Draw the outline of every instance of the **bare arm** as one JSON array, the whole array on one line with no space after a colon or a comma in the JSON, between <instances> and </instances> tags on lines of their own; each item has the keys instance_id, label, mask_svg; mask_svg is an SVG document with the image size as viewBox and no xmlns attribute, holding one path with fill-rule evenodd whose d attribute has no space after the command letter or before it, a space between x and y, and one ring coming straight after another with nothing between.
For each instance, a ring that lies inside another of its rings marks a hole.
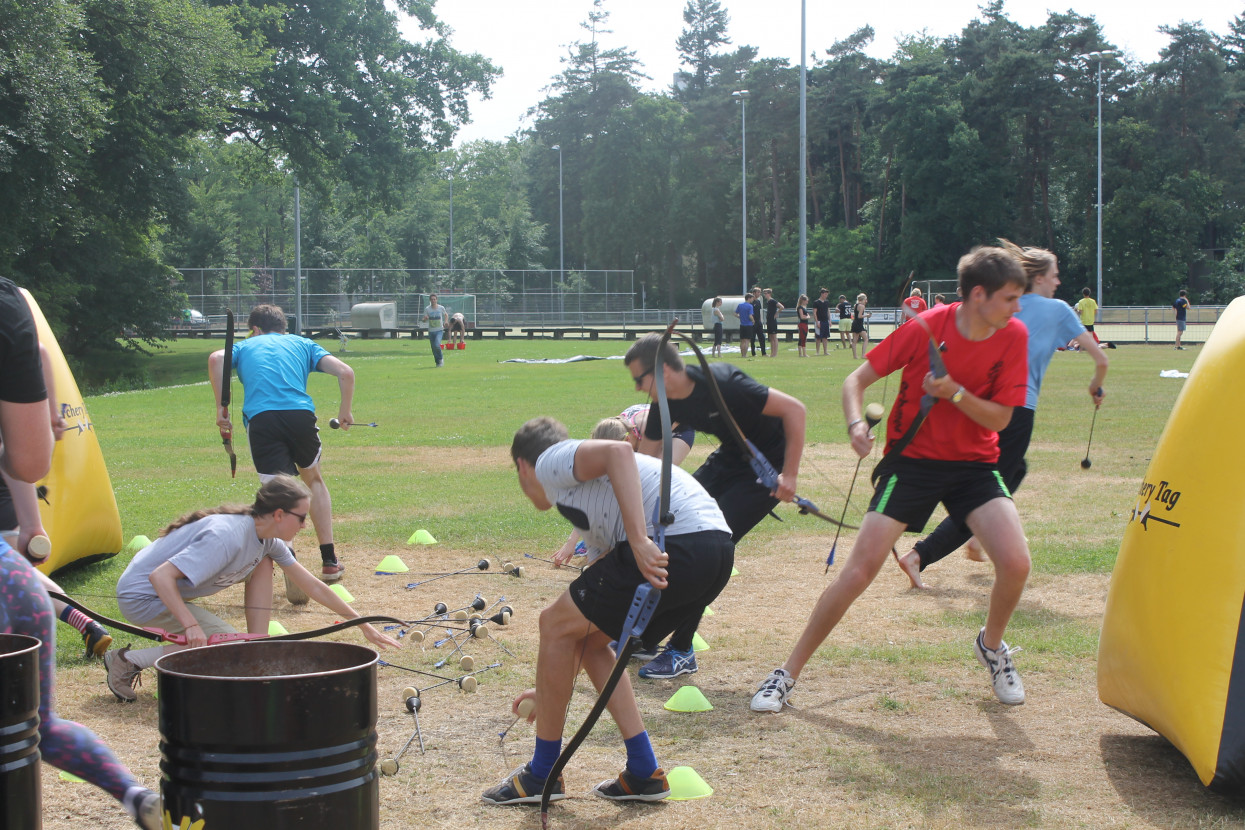
<instances>
[{"instance_id":1,"label":"bare arm","mask_svg":"<svg viewBox=\"0 0 1245 830\"><path fill-rule=\"evenodd\" d=\"M588 481L607 474L620 509L625 533L640 571L653 586L659 589L667 588L667 571L668 557L647 536L647 523L644 515L643 496L633 450L623 441L587 440L580 444L575 455L574 474L577 481Z\"/></svg>"},{"instance_id":2,"label":"bare arm","mask_svg":"<svg viewBox=\"0 0 1245 830\"><path fill-rule=\"evenodd\" d=\"M208 362L209 379L213 390L213 401L216 412L216 423L218 427L232 430L232 425L228 413L228 408L220 406L222 387L222 376L224 360L224 349L213 352L209 355Z\"/></svg>"},{"instance_id":3,"label":"bare arm","mask_svg":"<svg viewBox=\"0 0 1245 830\"><path fill-rule=\"evenodd\" d=\"M863 400L865 390L881 377L870 362L865 361L844 380L842 388L842 406L846 423L850 425L848 429L848 435L853 449L859 457L864 458L871 452L874 439L863 419Z\"/></svg>"},{"instance_id":4,"label":"bare arm","mask_svg":"<svg viewBox=\"0 0 1245 830\"><path fill-rule=\"evenodd\" d=\"M325 355L317 365L317 370L337 377L339 383L340 399L338 419L342 429L348 429L353 424L352 405L354 391L355 375L353 369L343 361L331 355Z\"/></svg>"},{"instance_id":5,"label":"bare arm","mask_svg":"<svg viewBox=\"0 0 1245 830\"><path fill-rule=\"evenodd\" d=\"M1095 371L1089 387L1089 393L1094 402L1095 406L1100 406L1105 396L1103 392L1103 385L1108 369L1109 362L1105 353L1100 347L1089 332L1084 332L1075 339L1082 351L1088 353L1095 362Z\"/></svg>"},{"instance_id":6,"label":"bare arm","mask_svg":"<svg viewBox=\"0 0 1245 830\"><path fill-rule=\"evenodd\" d=\"M55 380L49 354L45 346L40 342L39 347L42 371L48 398L48 407L51 427L55 441L60 441L66 428L66 423L61 413L55 389Z\"/></svg>"},{"instance_id":7,"label":"bare arm","mask_svg":"<svg viewBox=\"0 0 1245 830\"><path fill-rule=\"evenodd\" d=\"M978 397L964 388L962 400L957 404L952 404L959 408L963 414L984 428L997 432L1005 429L1012 417L1013 407ZM931 373L927 373L923 383L924 391L940 399L949 400L963 387L948 374L938 379Z\"/></svg>"},{"instance_id":8,"label":"bare arm","mask_svg":"<svg viewBox=\"0 0 1245 830\"><path fill-rule=\"evenodd\" d=\"M31 403L16 403L0 400L0 438L8 438L0 448L0 469L15 480L34 483L46 475L50 468L54 439L49 420L46 399Z\"/></svg>"},{"instance_id":9,"label":"bare arm","mask_svg":"<svg viewBox=\"0 0 1245 830\"><path fill-rule=\"evenodd\" d=\"M177 579L185 579L185 574L171 562L166 561L153 570L148 578L165 608L182 624L189 647L199 647L207 644L207 637L188 607L177 586Z\"/></svg>"},{"instance_id":10,"label":"bare arm","mask_svg":"<svg viewBox=\"0 0 1245 830\"><path fill-rule=\"evenodd\" d=\"M762 414L780 418L783 424L786 442L784 455L783 470L779 475L778 484L772 494L783 501L793 501L795 494L801 457L805 439L806 411L805 406L797 399L771 387Z\"/></svg>"},{"instance_id":11,"label":"bare arm","mask_svg":"<svg viewBox=\"0 0 1245 830\"><path fill-rule=\"evenodd\" d=\"M346 619L352 619L362 616L336 593L296 561L288 566L281 566L284 572L296 586L300 587L311 599ZM365 637L371 642L381 648L401 648L401 643L382 633L369 624L363 624L360 628Z\"/></svg>"}]
</instances>

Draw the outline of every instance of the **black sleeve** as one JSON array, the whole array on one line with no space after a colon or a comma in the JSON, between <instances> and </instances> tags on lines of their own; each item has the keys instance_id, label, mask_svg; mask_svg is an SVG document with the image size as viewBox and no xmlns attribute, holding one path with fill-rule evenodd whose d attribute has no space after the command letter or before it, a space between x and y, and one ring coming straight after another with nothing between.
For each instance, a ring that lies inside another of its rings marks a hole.
<instances>
[{"instance_id":1,"label":"black sleeve","mask_svg":"<svg viewBox=\"0 0 1245 830\"><path fill-rule=\"evenodd\" d=\"M47 399L47 392L43 379L39 354L37 330L27 302L14 283L7 279L0 278L0 400L15 403L34 403Z\"/></svg>"}]
</instances>

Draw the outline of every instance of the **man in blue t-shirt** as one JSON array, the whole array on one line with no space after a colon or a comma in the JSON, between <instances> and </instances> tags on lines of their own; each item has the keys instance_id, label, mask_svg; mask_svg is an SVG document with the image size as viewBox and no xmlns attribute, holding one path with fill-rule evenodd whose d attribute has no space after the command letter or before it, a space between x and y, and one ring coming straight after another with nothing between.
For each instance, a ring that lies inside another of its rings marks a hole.
<instances>
[{"instance_id":1,"label":"man in blue t-shirt","mask_svg":"<svg viewBox=\"0 0 1245 830\"><path fill-rule=\"evenodd\" d=\"M309 515L316 533L322 560L321 576L327 583L340 580L345 567L338 561L333 542L331 498L320 469L321 447L316 424L315 405L307 391L307 380L312 370L334 375L339 381L340 401L337 419L341 429L349 429L353 422L351 409L354 387L354 372L349 366L309 339L286 334L286 317L281 307L261 304L253 309L246 323L251 336L233 346L232 363L244 388L243 422L247 432L252 458L262 483L279 474L299 475L311 491ZM218 350L209 356L209 374L216 402L220 402L224 350ZM217 406L217 426L232 430L228 408Z\"/></svg>"},{"instance_id":2,"label":"man in blue t-shirt","mask_svg":"<svg viewBox=\"0 0 1245 830\"><path fill-rule=\"evenodd\" d=\"M750 291L737 306L734 313L740 320L739 332L741 356L747 356L754 333L754 314L755 310L752 304L752 295Z\"/></svg>"}]
</instances>

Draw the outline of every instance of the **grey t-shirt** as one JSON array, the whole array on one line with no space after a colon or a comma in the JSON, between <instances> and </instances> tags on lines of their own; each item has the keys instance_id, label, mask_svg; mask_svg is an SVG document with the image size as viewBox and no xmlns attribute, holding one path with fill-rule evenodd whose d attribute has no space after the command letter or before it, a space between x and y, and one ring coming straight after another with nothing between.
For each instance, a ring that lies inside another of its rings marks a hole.
<instances>
[{"instance_id":1,"label":"grey t-shirt","mask_svg":"<svg viewBox=\"0 0 1245 830\"><path fill-rule=\"evenodd\" d=\"M433 331L442 330L445 324L445 320L448 315L446 307L439 305L434 307L430 305L425 308L424 314L428 317L428 330Z\"/></svg>"},{"instance_id":2,"label":"grey t-shirt","mask_svg":"<svg viewBox=\"0 0 1245 830\"><path fill-rule=\"evenodd\" d=\"M152 572L166 561L171 562L187 577L176 582L181 596L188 600L212 595L245 579L265 556L282 567L291 565L295 560L288 546L281 539L260 540L256 534L254 518L248 515L228 514L213 514L179 528L142 549L126 568L117 585L117 596L120 609L126 618L141 625L168 610L158 596L149 579Z\"/></svg>"},{"instance_id":3,"label":"grey t-shirt","mask_svg":"<svg viewBox=\"0 0 1245 830\"><path fill-rule=\"evenodd\" d=\"M580 532L587 547L588 562L593 562L626 538L620 510L608 475L580 483L574 477L574 458L581 441L567 440L554 445L541 454L535 467L536 477L551 502ZM720 530L729 534L730 530L716 502L690 474L676 466L673 470L670 507L675 516L675 522L666 528L667 535L674 536L709 530ZM660 495L661 460L642 454L634 454L642 491L647 533L652 536L654 507Z\"/></svg>"}]
</instances>

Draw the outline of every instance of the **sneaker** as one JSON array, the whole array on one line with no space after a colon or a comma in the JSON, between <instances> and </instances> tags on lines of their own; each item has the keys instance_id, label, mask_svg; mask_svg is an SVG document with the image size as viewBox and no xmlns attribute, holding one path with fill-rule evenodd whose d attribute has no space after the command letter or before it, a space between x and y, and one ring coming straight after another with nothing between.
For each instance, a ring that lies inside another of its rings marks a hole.
<instances>
[{"instance_id":1,"label":"sneaker","mask_svg":"<svg viewBox=\"0 0 1245 830\"><path fill-rule=\"evenodd\" d=\"M1010 705L1019 705L1025 703L1025 695L1022 682L1014 666L1011 655L1020 651L1020 649L1011 650L1004 641L997 650L986 649L983 642L984 627L975 640L974 651L980 663L991 671L993 690L1000 702Z\"/></svg>"},{"instance_id":2,"label":"sneaker","mask_svg":"<svg viewBox=\"0 0 1245 830\"><path fill-rule=\"evenodd\" d=\"M145 830L160 830L164 827L162 799L159 793L152 791L147 791L138 798L137 814L134 818L135 824Z\"/></svg>"},{"instance_id":3,"label":"sneaker","mask_svg":"<svg viewBox=\"0 0 1245 830\"><path fill-rule=\"evenodd\" d=\"M344 564L338 562L333 563L324 563L322 566L321 579L327 583L333 583L338 582L342 578L345 568Z\"/></svg>"},{"instance_id":4,"label":"sneaker","mask_svg":"<svg viewBox=\"0 0 1245 830\"><path fill-rule=\"evenodd\" d=\"M284 573L285 592L287 601L294 605L306 605L309 601L309 597L303 589L298 586L292 581L288 572Z\"/></svg>"},{"instance_id":5,"label":"sneaker","mask_svg":"<svg viewBox=\"0 0 1245 830\"><path fill-rule=\"evenodd\" d=\"M530 773L530 764L525 764L513 772L501 783L485 791L482 795L482 800L493 805L536 804L541 802L546 779L538 779ZM550 800L555 801L565 799L564 779L560 775Z\"/></svg>"},{"instance_id":6,"label":"sneaker","mask_svg":"<svg viewBox=\"0 0 1245 830\"><path fill-rule=\"evenodd\" d=\"M779 713L785 705L790 705L788 698L792 691L796 682L785 669L779 668L769 674L759 687L752 699L750 707L753 712L762 712Z\"/></svg>"},{"instance_id":7,"label":"sneaker","mask_svg":"<svg viewBox=\"0 0 1245 830\"><path fill-rule=\"evenodd\" d=\"M133 664L126 656L130 650L127 646L116 652L106 652L103 657L105 667L107 671L107 683L109 688L121 702L134 702L137 698L136 687L141 684L141 669Z\"/></svg>"},{"instance_id":8,"label":"sneaker","mask_svg":"<svg viewBox=\"0 0 1245 830\"><path fill-rule=\"evenodd\" d=\"M690 674L698 671L697 662L694 651L680 651L665 645L656 657L639 669L638 673L641 678L650 679L669 679L685 674Z\"/></svg>"},{"instance_id":9,"label":"sneaker","mask_svg":"<svg viewBox=\"0 0 1245 830\"><path fill-rule=\"evenodd\" d=\"M85 650L85 659L104 656L111 644L112 638L108 632L98 623L92 620L87 625L83 635Z\"/></svg>"},{"instance_id":10,"label":"sneaker","mask_svg":"<svg viewBox=\"0 0 1245 830\"><path fill-rule=\"evenodd\" d=\"M641 645L631 656L631 660L640 660L646 662L653 660L659 652L659 650ZM616 656L619 651L618 641L610 641L609 647Z\"/></svg>"},{"instance_id":11,"label":"sneaker","mask_svg":"<svg viewBox=\"0 0 1245 830\"><path fill-rule=\"evenodd\" d=\"M624 769L616 779L603 781L592 789L592 794L611 801L637 801L652 802L666 799L671 792L665 772L659 767L649 778L639 778Z\"/></svg>"}]
</instances>

